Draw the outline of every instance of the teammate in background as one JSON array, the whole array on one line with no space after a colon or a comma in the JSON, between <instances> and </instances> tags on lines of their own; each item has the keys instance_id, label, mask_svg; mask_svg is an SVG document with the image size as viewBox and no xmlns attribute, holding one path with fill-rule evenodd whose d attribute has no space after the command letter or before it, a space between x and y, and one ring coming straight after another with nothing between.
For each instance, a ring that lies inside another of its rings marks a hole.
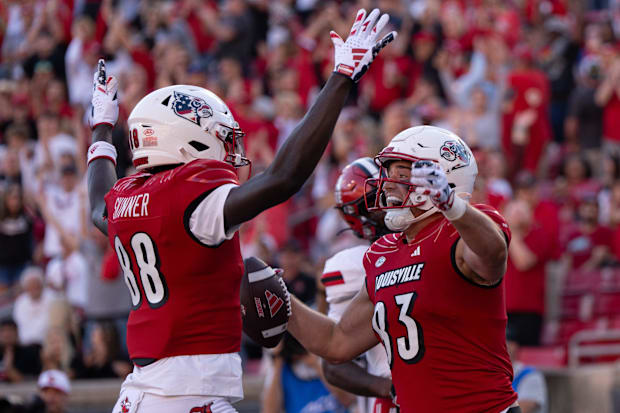
<instances>
[{"instance_id":1,"label":"teammate in background","mask_svg":"<svg viewBox=\"0 0 620 413\"><path fill-rule=\"evenodd\" d=\"M387 412L394 407L390 395L391 385L390 372L384 349L378 344L354 361L350 361L342 364L332 364L324 361L322 365L325 378L329 383L362 397L358 397L358 413ZM336 208L357 237L367 240L371 243L391 232L384 226L384 212L368 212L365 201L365 196L372 202L376 193L376 187L365 184L367 179L379 177L379 168L370 157L358 159L345 167L338 178L335 189ZM369 245L359 245L339 252L326 261L321 281L325 288L326 298L329 308L327 316L337 321L340 319L347 306L364 285L365 277L363 258Z\"/></svg>"},{"instance_id":2,"label":"teammate in background","mask_svg":"<svg viewBox=\"0 0 620 413\"><path fill-rule=\"evenodd\" d=\"M346 43L334 32L330 33L335 49L335 69L312 107L281 148L269 168L240 186L235 168L248 165L241 142L243 134L225 103L210 91L195 86L175 85L154 91L138 102L128 119L130 145L137 174L117 181L114 167L116 154L111 142L111 132L118 115L117 84L115 78L106 76L103 60L95 77L92 114L93 142L88 152L88 188L93 222L107 235L118 256L133 301L127 329L127 342L134 369L123 384L113 413L210 411L217 413L235 411L230 403L243 398L239 352L241 337L241 318L239 292L243 266L237 230L241 224L267 209L284 201L298 191L314 169L328 143L340 111L354 82L359 80L380 50L396 37L393 31L377 42L378 35L390 19L376 9L367 16L364 10L359 10Z\"/></svg>"},{"instance_id":3,"label":"teammate in background","mask_svg":"<svg viewBox=\"0 0 620 413\"><path fill-rule=\"evenodd\" d=\"M407 129L396 135L375 159L385 173L379 179L370 181L378 186L375 202L368 210L386 210L385 222L388 228L399 233L386 235L374 243L364 255L366 283L347 308L338 323L312 310L293 297L288 329L308 350L332 362L348 361L382 341L385 349L398 402L403 412L428 413L442 412L481 413L520 412L511 384L513 373L505 342L506 316L502 278L506 269L507 249L510 233L508 226L496 210L486 205L471 206L466 199L473 190L477 167L472 152L458 136L446 130L429 126L420 126Z\"/></svg>"}]
</instances>

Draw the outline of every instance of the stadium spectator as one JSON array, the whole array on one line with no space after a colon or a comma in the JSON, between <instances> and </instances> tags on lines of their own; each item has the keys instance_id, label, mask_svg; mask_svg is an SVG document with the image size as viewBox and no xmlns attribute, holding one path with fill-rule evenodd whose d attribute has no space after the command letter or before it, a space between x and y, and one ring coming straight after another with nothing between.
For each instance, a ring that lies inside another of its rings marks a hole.
<instances>
[{"instance_id":1,"label":"stadium spectator","mask_svg":"<svg viewBox=\"0 0 620 413\"><path fill-rule=\"evenodd\" d=\"M587 195L579 201L576 214L576 225L569 233L564 249L565 255L569 262L568 267L574 269L593 270L612 263L612 248L613 232L607 227L600 225L598 221L599 213L598 201L596 197L591 195Z\"/></svg>"},{"instance_id":2,"label":"stadium spectator","mask_svg":"<svg viewBox=\"0 0 620 413\"><path fill-rule=\"evenodd\" d=\"M46 336L49 325L49 316L51 307L56 298L51 290L45 286L45 282L43 272L39 267L32 266L25 269L21 276L20 283L23 292L16 298L13 310L13 318L18 325L19 337L19 341L21 345L42 344Z\"/></svg>"},{"instance_id":3,"label":"stadium spectator","mask_svg":"<svg viewBox=\"0 0 620 413\"><path fill-rule=\"evenodd\" d=\"M601 73L600 63L596 57L590 56L584 58L579 65L577 81L577 87L571 92L564 132L567 144L584 151L589 161L596 165L600 158L600 150L603 134L603 110L595 103L595 92L600 81Z\"/></svg>"},{"instance_id":4,"label":"stadium spectator","mask_svg":"<svg viewBox=\"0 0 620 413\"><path fill-rule=\"evenodd\" d=\"M353 403L354 397L334 388L332 394L322 379L320 359L315 355L308 353L294 337L286 333L280 345L276 350L272 375L269 379L263 396L261 413L300 413L308 411L326 413L343 413L347 411L346 406Z\"/></svg>"},{"instance_id":5,"label":"stadium spectator","mask_svg":"<svg viewBox=\"0 0 620 413\"><path fill-rule=\"evenodd\" d=\"M620 78L620 54L617 47L611 44L607 44L602 47L601 54L602 58L603 76L602 80L596 90L595 101L599 106L603 108L603 130L604 148L608 151L618 155L620 148L620 125L618 124L620 117Z\"/></svg>"},{"instance_id":6,"label":"stadium spectator","mask_svg":"<svg viewBox=\"0 0 620 413\"><path fill-rule=\"evenodd\" d=\"M547 143L552 138L552 133L549 118L549 97L550 91L549 80L542 71L536 68L534 53L530 47L525 45L520 45L515 50L514 55L516 59L512 71L508 74L507 87L504 103L503 130L502 146L507 158L512 177L520 169L526 169L535 173Z\"/></svg>"},{"instance_id":7,"label":"stadium spectator","mask_svg":"<svg viewBox=\"0 0 620 413\"><path fill-rule=\"evenodd\" d=\"M44 193L37 200L38 206L47 224L43 244L43 251L47 259L68 255L78 247L84 226L85 209L84 196L79 194L81 190L78 185L77 166L71 161L60 168L60 185L48 184Z\"/></svg>"},{"instance_id":8,"label":"stadium spectator","mask_svg":"<svg viewBox=\"0 0 620 413\"><path fill-rule=\"evenodd\" d=\"M35 377L41 370L41 366L39 356L40 346L36 345L24 346L19 344L18 339L18 331L17 324L12 320L8 319L0 322L0 382L20 382L26 377Z\"/></svg>"},{"instance_id":9,"label":"stadium spectator","mask_svg":"<svg viewBox=\"0 0 620 413\"><path fill-rule=\"evenodd\" d=\"M304 258L302 247L298 241L292 239L282 246L279 252L278 259L279 266L283 269L283 278L289 290L304 303L311 305L315 299L317 287L317 283L315 278L303 270Z\"/></svg>"},{"instance_id":10,"label":"stadium spectator","mask_svg":"<svg viewBox=\"0 0 620 413\"><path fill-rule=\"evenodd\" d=\"M91 335L89 341L91 346L81 355L77 355L74 359L71 366L76 378L109 378L118 377L123 378L131 372L132 367L125 356L121 355L118 333L113 324L107 323L100 323L91 330Z\"/></svg>"},{"instance_id":11,"label":"stadium spectator","mask_svg":"<svg viewBox=\"0 0 620 413\"><path fill-rule=\"evenodd\" d=\"M66 373L69 373L74 354L74 350L68 334L66 330L57 326L56 328L50 328L47 333L41 350L41 362L43 370L60 370Z\"/></svg>"},{"instance_id":12,"label":"stadium spectator","mask_svg":"<svg viewBox=\"0 0 620 413\"><path fill-rule=\"evenodd\" d=\"M556 239L552 238L553 233L547 232L544 226L539 224L534 218L533 208L523 200L515 200L508 204L503 212L512 232L512 237L508 250L509 259L505 277L506 299L506 309L508 313L508 324L518 332L517 341L522 345L539 345L542 328L542 323L545 312L545 265L554 257Z\"/></svg>"},{"instance_id":13,"label":"stadium spectator","mask_svg":"<svg viewBox=\"0 0 620 413\"><path fill-rule=\"evenodd\" d=\"M29 406L28 412L65 413L67 410L69 395L71 392L71 385L67 374L59 370L45 370L39 377L37 382L39 390L39 400L35 400L33 404Z\"/></svg>"},{"instance_id":14,"label":"stadium spectator","mask_svg":"<svg viewBox=\"0 0 620 413\"><path fill-rule=\"evenodd\" d=\"M32 258L34 242L33 235L33 221L31 217L25 210L22 189L18 183L13 183L7 186L4 191L0 191L0 293L14 285Z\"/></svg>"}]
</instances>

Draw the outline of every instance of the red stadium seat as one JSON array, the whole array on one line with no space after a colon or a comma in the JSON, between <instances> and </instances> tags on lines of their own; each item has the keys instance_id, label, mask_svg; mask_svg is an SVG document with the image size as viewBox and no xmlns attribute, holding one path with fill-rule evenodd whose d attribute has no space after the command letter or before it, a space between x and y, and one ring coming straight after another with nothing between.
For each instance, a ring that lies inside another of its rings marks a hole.
<instances>
[{"instance_id":1,"label":"red stadium seat","mask_svg":"<svg viewBox=\"0 0 620 413\"><path fill-rule=\"evenodd\" d=\"M569 342L568 349L568 364L572 367L590 363L602 363L613 362L620 359L620 330L617 329L609 330L584 330L577 333L572 336Z\"/></svg>"},{"instance_id":2,"label":"red stadium seat","mask_svg":"<svg viewBox=\"0 0 620 413\"><path fill-rule=\"evenodd\" d=\"M567 363L567 353L566 346L558 346L532 347L521 347L519 351L519 361L525 364L538 367L564 367Z\"/></svg>"},{"instance_id":3,"label":"red stadium seat","mask_svg":"<svg viewBox=\"0 0 620 413\"><path fill-rule=\"evenodd\" d=\"M594 306L594 311L595 315L600 316L611 316L620 315L620 291L616 291L612 292L601 292L596 295Z\"/></svg>"},{"instance_id":4,"label":"red stadium seat","mask_svg":"<svg viewBox=\"0 0 620 413\"><path fill-rule=\"evenodd\" d=\"M571 294L584 293L596 291L601 281L601 271L589 271L575 270L568 273L564 285L564 294Z\"/></svg>"}]
</instances>

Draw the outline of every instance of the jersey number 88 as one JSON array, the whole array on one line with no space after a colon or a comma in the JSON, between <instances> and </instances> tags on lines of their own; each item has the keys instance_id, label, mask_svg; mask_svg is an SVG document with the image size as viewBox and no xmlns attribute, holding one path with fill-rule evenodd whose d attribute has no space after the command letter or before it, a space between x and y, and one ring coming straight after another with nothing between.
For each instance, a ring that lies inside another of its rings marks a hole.
<instances>
[{"instance_id":1,"label":"jersey number 88","mask_svg":"<svg viewBox=\"0 0 620 413\"><path fill-rule=\"evenodd\" d=\"M143 291L147 302L152 309L158 308L166 303L168 296L168 289L163 275L160 270L160 262L156 247L149 235L143 232L138 232L131 237L130 244L133 251L138 268ZM124 278L130 293L132 304L132 309L138 309L142 302L142 298L141 291L138 285L136 276L132 270L132 262L127 251L117 235L115 238L115 250L123 272Z\"/></svg>"}]
</instances>

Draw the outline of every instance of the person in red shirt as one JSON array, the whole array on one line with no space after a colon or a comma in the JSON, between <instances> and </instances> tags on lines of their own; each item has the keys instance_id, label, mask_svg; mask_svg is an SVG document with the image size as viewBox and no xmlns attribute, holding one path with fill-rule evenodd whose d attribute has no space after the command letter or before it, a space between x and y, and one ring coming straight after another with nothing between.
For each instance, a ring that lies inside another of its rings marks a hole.
<instances>
[{"instance_id":1,"label":"person in red shirt","mask_svg":"<svg viewBox=\"0 0 620 413\"><path fill-rule=\"evenodd\" d=\"M579 203L577 208L576 225L573 231L569 233L567 241L564 247L565 255L569 261L569 268L577 269L592 270L600 267L610 262L612 258L613 238L613 232L610 228L603 226L598 223L599 208L596 196L592 194L583 198Z\"/></svg>"},{"instance_id":2,"label":"person in red shirt","mask_svg":"<svg viewBox=\"0 0 620 413\"><path fill-rule=\"evenodd\" d=\"M470 205L466 199L471 196L477 171L476 159L461 138L447 130L430 126L418 126L399 132L375 159L385 175L366 182L378 186L375 202L366 201L370 210L386 210L385 223L395 234L386 235L373 243L364 256L366 282L345 311L338 323L305 306L297 299L292 299L292 314L287 328L308 350L331 362L346 362L379 343L383 344L391 371L396 400L403 413L433 413L437 412L490 413L520 412L516 394L511 386L513 375L505 341L506 317L502 278L505 272L510 229L499 213L488 205Z\"/></svg>"},{"instance_id":3,"label":"person in red shirt","mask_svg":"<svg viewBox=\"0 0 620 413\"><path fill-rule=\"evenodd\" d=\"M620 153L620 52L620 48L607 45L604 49L603 72L604 77L597 89L595 95L595 101L597 105L603 108L603 134L604 146L611 152L615 154Z\"/></svg>"},{"instance_id":4,"label":"person in red shirt","mask_svg":"<svg viewBox=\"0 0 620 413\"><path fill-rule=\"evenodd\" d=\"M516 63L515 68L508 76L507 82L508 90L504 107L502 144L513 176L518 170L525 169L535 172L542 156L547 143L551 138L551 127L549 117L549 109L550 89L549 82L545 74L534 67L534 59L533 52L525 46L518 46L515 51L516 57Z\"/></svg>"},{"instance_id":5,"label":"person in red shirt","mask_svg":"<svg viewBox=\"0 0 620 413\"><path fill-rule=\"evenodd\" d=\"M540 344L541 329L544 312L545 290L545 269L547 262L555 257L557 238L534 218L534 211L531 205L524 200L515 200L507 205L504 214L512 232L512 238L509 250L508 264L505 278L506 298L506 307L508 314L508 323L518 334L516 341L521 345L535 346Z\"/></svg>"},{"instance_id":6,"label":"person in red shirt","mask_svg":"<svg viewBox=\"0 0 620 413\"><path fill-rule=\"evenodd\" d=\"M267 209L285 201L298 191L313 171L329 141L336 121L351 88L367 71L374 58L397 35L393 31L378 41L378 36L390 17L376 9L366 16L365 10L359 10L347 41L333 31L329 34L335 47L334 71L307 114L292 132L266 171L240 184L236 169L248 165L241 139L244 135L227 105L214 93L198 86L174 85L159 89L143 97L135 106L128 118L129 142L137 173L119 180L115 172L116 150L110 142L119 111L116 79L106 76L104 61L100 60L94 78L91 118L93 144L88 149L88 189L93 223L109 240L116 253L130 294L132 307L127 326L127 345L134 368L123 384L113 412L152 413L196 411L236 412L230 404L243 398L241 358L239 354L242 332L240 285L244 270L237 231L240 225Z\"/></svg>"}]
</instances>

